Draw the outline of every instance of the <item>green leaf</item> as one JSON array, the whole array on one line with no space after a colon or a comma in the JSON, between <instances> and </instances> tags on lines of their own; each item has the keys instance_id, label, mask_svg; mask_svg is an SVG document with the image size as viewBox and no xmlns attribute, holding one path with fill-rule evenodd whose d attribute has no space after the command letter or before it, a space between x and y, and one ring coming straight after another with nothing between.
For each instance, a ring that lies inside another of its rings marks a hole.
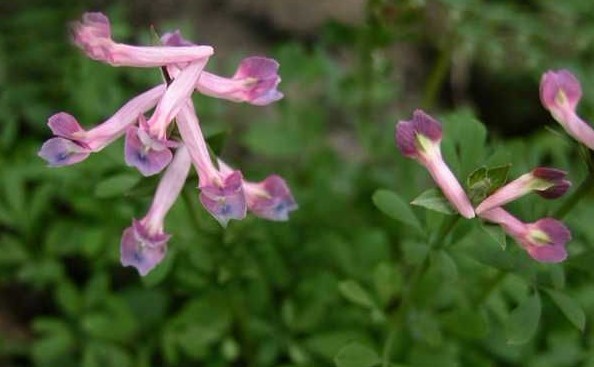
<instances>
[{"instance_id":1,"label":"green leaf","mask_svg":"<svg viewBox=\"0 0 594 367\"><path fill-rule=\"evenodd\" d=\"M483 200L506 182L511 165L508 164L487 169L485 166L481 167L472 172L467 178L467 185L469 193L469 196L472 202L477 203Z\"/></svg>"},{"instance_id":2,"label":"green leaf","mask_svg":"<svg viewBox=\"0 0 594 367\"><path fill-rule=\"evenodd\" d=\"M124 173L120 173L112 176L98 183L95 189L95 196L102 198L107 198L114 197L122 195L126 193L134 187L140 180L140 176L138 174Z\"/></svg>"},{"instance_id":3,"label":"green leaf","mask_svg":"<svg viewBox=\"0 0 594 367\"><path fill-rule=\"evenodd\" d=\"M505 184L507 180L511 166L511 164L502 165L490 168L487 171L487 176L490 181L490 189L488 193L490 194Z\"/></svg>"},{"instance_id":4,"label":"green leaf","mask_svg":"<svg viewBox=\"0 0 594 367\"><path fill-rule=\"evenodd\" d=\"M391 191L380 189L373 194L372 199L376 207L386 214L394 219L411 226L420 231L421 229L421 225L418 219L412 210L409 204L404 201L399 195Z\"/></svg>"},{"instance_id":5,"label":"green leaf","mask_svg":"<svg viewBox=\"0 0 594 367\"><path fill-rule=\"evenodd\" d=\"M375 304L373 300L369 294L360 284L353 280L347 280L339 283L339 290L342 295L348 300L354 303L367 308L375 308Z\"/></svg>"},{"instance_id":6,"label":"green leaf","mask_svg":"<svg viewBox=\"0 0 594 367\"><path fill-rule=\"evenodd\" d=\"M439 190L435 189L429 189L421 194L412 201L411 204L444 214L451 215L457 214L456 212L451 206L447 200Z\"/></svg>"},{"instance_id":7,"label":"green leaf","mask_svg":"<svg viewBox=\"0 0 594 367\"><path fill-rule=\"evenodd\" d=\"M506 235L502 228L498 225L486 224L481 224L480 227L488 236L491 239L500 246L502 250L505 250L507 245L506 239Z\"/></svg>"},{"instance_id":8,"label":"green leaf","mask_svg":"<svg viewBox=\"0 0 594 367\"><path fill-rule=\"evenodd\" d=\"M511 313L506 324L506 328L507 342L510 344L524 344L531 340L537 331L541 314L541 302L538 293L535 293L528 297L515 309Z\"/></svg>"},{"instance_id":9,"label":"green leaf","mask_svg":"<svg viewBox=\"0 0 594 367\"><path fill-rule=\"evenodd\" d=\"M456 309L442 316L442 320L445 327L450 331L462 337L473 339L479 339L484 337L487 333L488 329L488 325L482 313L477 310L470 310Z\"/></svg>"},{"instance_id":10,"label":"green leaf","mask_svg":"<svg viewBox=\"0 0 594 367\"><path fill-rule=\"evenodd\" d=\"M352 343L341 349L335 357L334 361L337 367L371 367L380 363L380 357L374 350L364 345L356 343Z\"/></svg>"},{"instance_id":11,"label":"green leaf","mask_svg":"<svg viewBox=\"0 0 594 367\"><path fill-rule=\"evenodd\" d=\"M485 143L487 132L485 127L474 115L470 110L460 110L443 117L444 136L446 145L454 145L455 149L451 149L456 152L459 160L462 172L468 172L482 162L484 158L485 148Z\"/></svg>"},{"instance_id":12,"label":"green leaf","mask_svg":"<svg viewBox=\"0 0 594 367\"><path fill-rule=\"evenodd\" d=\"M447 282L457 281L459 273L458 272L457 264L447 252L443 250L439 250L431 252L431 266L436 268L434 269L439 272L440 278Z\"/></svg>"},{"instance_id":13,"label":"green leaf","mask_svg":"<svg viewBox=\"0 0 594 367\"><path fill-rule=\"evenodd\" d=\"M581 306L575 300L563 293L556 290L550 289L544 289L550 297L557 306L570 322L578 329L583 332L585 328L586 318L585 314Z\"/></svg>"},{"instance_id":14,"label":"green leaf","mask_svg":"<svg viewBox=\"0 0 594 367\"><path fill-rule=\"evenodd\" d=\"M392 264L384 263L379 263L374 270L374 283L376 292L383 305L387 304L390 300L401 292L403 285L403 277L396 267Z\"/></svg>"}]
</instances>

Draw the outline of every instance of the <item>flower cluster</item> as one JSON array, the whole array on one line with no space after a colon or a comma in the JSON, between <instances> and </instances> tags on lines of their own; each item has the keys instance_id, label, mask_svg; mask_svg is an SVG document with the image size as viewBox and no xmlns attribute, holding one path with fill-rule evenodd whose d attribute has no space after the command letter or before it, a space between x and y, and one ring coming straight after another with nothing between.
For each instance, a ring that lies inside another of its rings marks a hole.
<instances>
[{"instance_id":1,"label":"flower cluster","mask_svg":"<svg viewBox=\"0 0 594 367\"><path fill-rule=\"evenodd\" d=\"M430 174L454 208L463 216L467 218L479 217L484 220L498 224L524 248L533 259L543 262L561 262L568 256L564 245L570 240L570 232L564 224L554 218L544 218L532 223L523 223L505 210L502 206L528 193L534 191L544 198L551 199L560 197L568 190L571 184L566 178L566 173L557 169L541 167L536 168L495 191L474 208L464 190L442 157L440 146L442 135L441 123L421 110L415 110L411 121L399 121L396 126L396 144L403 155L414 159L427 168Z\"/></svg>"},{"instance_id":2,"label":"flower cluster","mask_svg":"<svg viewBox=\"0 0 594 367\"><path fill-rule=\"evenodd\" d=\"M85 130L72 115L62 111L49 118L48 125L54 136L43 144L38 154L52 166L64 166L81 162L92 153L99 151L120 137L125 136L125 162L145 176L155 175L164 170L148 213L124 231L121 242L121 261L124 266L135 266L141 275L145 275L162 260L166 252L169 235L164 232L164 218L180 193L193 164L199 178L200 200L207 211L224 227L232 219L239 220L244 218L248 210L256 215L269 220L285 221L297 205L285 181L277 175L272 175L260 182L247 182L240 171L233 169L219 159L210 155L191 97L194 91L217 98L263 106L281 99L284 95L276 89L280 81L277 61L263 57L250 57L243 60L232 77L228 78L209 73L203 69L214 52L213 47L195 45L184 39L178 31L162 35L162 46L133 46L112 41L109 19L101 13L85 13L81 22L75 22L72 27L74 43L92 59L116 66L143 67L160 67L168 80L131 99L108 119L92 129ZM172 122L176 125L181 139L173 138L169 133ZM144 115L152 110L148 120Z\"/></svg>"}]
</instances>

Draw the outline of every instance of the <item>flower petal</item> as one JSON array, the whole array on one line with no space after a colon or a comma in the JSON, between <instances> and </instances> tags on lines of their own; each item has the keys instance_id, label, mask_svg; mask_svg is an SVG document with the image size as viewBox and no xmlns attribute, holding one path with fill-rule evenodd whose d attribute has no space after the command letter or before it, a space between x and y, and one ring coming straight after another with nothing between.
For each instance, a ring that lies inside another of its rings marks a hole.
<instances>
[{"instance_id":1,"label":"flower petal","mask_svg":"<svg viewBox=\"0 0 594 367\"><path fill-rule=\"evenodd\" d=\"M50 166L62 166L75 164L87 158L91 153L89 149L71 140L59 137L55 137L48 140L44 143L38 153L38 156L47 161Z\"/></svg>"},{"instance_id":2,"label":"flower petal","mask_svg":"<svg viewBox=\"0 0 594 367\"><path fill-rule=\"evenodd\" d=\"M167 249L167 242L171 236L163 233L153 236L149 235L141 222L134 220L132 226L124 230L121 240L120 253L120 259L123 266L134 266L143 277L147 274L157 265L163 260Z\"/></svg>"},{"instance_id":3,"label":"flower petal","mask_svg":"<svg viewBox=\"0 0 594 367\"><path fill-rule=\"evenodd\" d=\"M222 186L212 184L201 187L200 200L205 208L222 226L226 226L229 220L233 219L240 220L246 216L247 207L246 200L242 184L242 175L240 171L236 171L224 178Z\"/></svg>"},{"instance_id":4,"label":"flower petal","mask_svg":"<svg viewBox=\"0 0 594 367\"><path fill-rule=\"evenodd\" d=\"M84 135L85 131L78 122L75 117L65 112L60 112L51 116L48 120L48 125L55 136L67 138L72 140L76 140Z\"/></svg>"},{"instance_id":5,"label":"flower petal","mask_svg":"<svg viewBox=\"0 0 594 367\"><path fill-rule=\"evenodd\" d=\"M125 143L125 160L128 166L136 167L144 176L150 176L158 173L164 169L171 161L173 157L172 153L168 147L168 143L163 141L153 140L143 131L137 127L133 126L127 129Z\"/></svg>"},{"instance_id":6,"label":"flower petal","mask_svg":"<svg viewBox=\"0 0 594 367\"><path fill-rule=\"evenodd\" d=\"M265 219L276 221L288 221L290 212L299 208L288 186L283 178L277 175L271 175L261 182L256 184L248 183L243 184L246 195L249 210L256 215Z\"/></svg>"}]
</instances>

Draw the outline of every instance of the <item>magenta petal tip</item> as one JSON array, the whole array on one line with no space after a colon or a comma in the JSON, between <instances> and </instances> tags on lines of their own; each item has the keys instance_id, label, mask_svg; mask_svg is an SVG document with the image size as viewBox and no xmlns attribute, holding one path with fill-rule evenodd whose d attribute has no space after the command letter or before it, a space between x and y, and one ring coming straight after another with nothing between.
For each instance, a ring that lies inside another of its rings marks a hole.
<instances>
[{"instance_id":1,"label":"magenta petal tip","mask_svg":"<svg viewBox=\"0 0 594 367\"><path fill-rule=\"evenodd\" d=\"M540 262L555 263L564 261L567 257L567 251L565 247L566 243L571 239L571 234L569 230L564 224L557 220L552 218L544 218L528 225L528 232L527 239L523 244L531 257Z\"/></svg>"},{"instance_id":2,"label":"magenta petal tip","mask_svg":"<svg viewBox=\"0 0 594 367\"><path fill-rule=\"evenodd\" d=\"M431 141L438 143L442 138L442 128L440 123L422 110L415 110L413 114L412 120L406 121L401 121L397 123L396 128L395 140L398 147L402 154L408 157L416 157L420 154L418 140L418 136L420 135Z\"/></svg>"},{"instance_id":3,"label":"magenta petal tip","mask_svg":"<svg viewBox=\"0 0 594 367\"><path fill-rule=\"evenodd\" d=\"M540 95L541 101L544 107L550 110L566 107L571 110L575 110L576 107L580 100L582 95L582 91L580 83L576 77L569 71L564 69L554 71L548 71L542 75L540 86ZM563 96L561 101L559 96ZM566 103L565 107L561 104Z\"/></svg>"},{"instance_id":4,"label":"magenta petal tip","mask_svg":"<svg viewBox=\"0 0 594 367\"><path fill-rule=\"evenodd\" d=\"M543 167L537 167L532 171L532 175L536 178L543 180L551 184L551 186L546 189L542 190L538 190L535 192L545 199L553 199L558 198L564 195L568 190L571 186L571 182L565 179L567 174L565 171L553 168Z\"/></svg>"}]
</instances>

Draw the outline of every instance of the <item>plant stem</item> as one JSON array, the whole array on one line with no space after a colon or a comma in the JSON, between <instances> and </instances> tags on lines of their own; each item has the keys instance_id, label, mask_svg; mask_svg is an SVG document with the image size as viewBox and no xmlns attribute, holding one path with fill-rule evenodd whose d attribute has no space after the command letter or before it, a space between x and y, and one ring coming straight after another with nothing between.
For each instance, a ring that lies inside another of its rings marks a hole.
<instances>
[{"instance_id":1,"label":"plant stem","mask_svg":"<svg viewBox=\"0 0 594 367\"><path fill-rule=\"evenodd\" d=\"M439 55L439 57L435 65L432 70L428 80L425 86L421 106L425 109L431 109L435 103L439 92L446 78L451 61L452 52L452 48L449 44L444 46Z\"/></svg>"},{"instance_id":2,"label":"plant stem","mask_svg":"<svg viewBox=\"0 0 594 367\"><path fill-rule=\"evenodd\" d=\"M561 219L570 212L577 203L586 195L591 192L594 187L594 173L590 171L587 176L574 193L555 211L553 216L557 218Z\"/></svg>"},{"instance_id":3,"label":"plant stem","mask_svg":"<svg viewBox=\"0 0 594 367\"><path fill-rule=\"evenodd\" d=\"M382 367L390 367L390 356L395 336L399 325L403 324L405 316L410 306L418 283L429 266L429 252L415 270L411 278L411 280L402 298L402 301L397 311L391 321L388 325L391 329L387 337L383 347L382 358ZM445 218L442 222L438 232L430 244L430 250L440 248L445 244L444 240L455 226L461 216L458 215Z\"/></svg>"}]
</instances>

